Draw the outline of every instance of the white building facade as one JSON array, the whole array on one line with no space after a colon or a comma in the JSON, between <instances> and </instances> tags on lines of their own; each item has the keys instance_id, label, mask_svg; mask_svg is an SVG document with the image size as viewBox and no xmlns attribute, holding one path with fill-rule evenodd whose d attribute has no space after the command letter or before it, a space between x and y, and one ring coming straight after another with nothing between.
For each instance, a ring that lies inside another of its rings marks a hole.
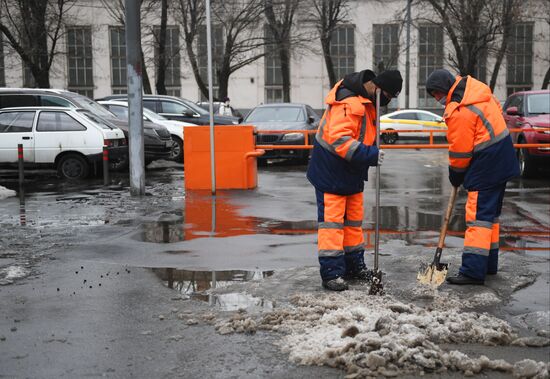
<instances>
[{"instance_id":1,"label":"white building facade","mask_svg":"<svg viewBox=\"0 0 550 379\"><path fill-rule=\"evenodd\" d=\"M113 18L100 0L79 0L70 10L70 24L65 27L65 35L59 42L59 53L54 60L50 73L50 83L52 87L72 90L94 98L125 92L126 72L124 28ZM405 78L406 61L406 32L402 20L407 0L374 1L357 0L350 3L349 20L338 29L333 38L332 53L339 78L346 73L366 69L378 70L381 60L387 68L398 68ZM550 62L550 23L535 14L513 28L509 51L503 61L495 88L495 95L502 101L513 91L522 89L540 89ZM432 24L424 24L415 21L411 28L410 61L410 108L441 109L427 96L423 85L427 76L434 68L446 67L452 71L447 58L453 54L453 48L442 27ZM261 103L281 101L282 86L277 59L269 54L232 74L229 83L229 97L234 108L249 109ZM291 73L291 101L308 104L317 109L324 109L324 99L330 88L319 41L313 41L310 48L296 49L292 52ZM202 98L188 61L181 30L176 21L177 12L170 12L167 43L168 55L172 57L166 76L167 93L196 101ZM0 86L15 87L33 87L32 78L22 64L19 56L4 43L0 57ZM148 74L154 94L155 72L154 32L160 23L159 15L150 15L142 24L142 39ZM481 62L476 76L483 81L489 81L495 59L490 57ZM392 104L392 108L405 108L405 90ZM216 42L220 41L224 31L214 27L215 44L214 53L219 51ZM198 42L200 50L204 45L204 38ZM412 6L413 20L418 11Z\"/></svg>"}]
</instances>

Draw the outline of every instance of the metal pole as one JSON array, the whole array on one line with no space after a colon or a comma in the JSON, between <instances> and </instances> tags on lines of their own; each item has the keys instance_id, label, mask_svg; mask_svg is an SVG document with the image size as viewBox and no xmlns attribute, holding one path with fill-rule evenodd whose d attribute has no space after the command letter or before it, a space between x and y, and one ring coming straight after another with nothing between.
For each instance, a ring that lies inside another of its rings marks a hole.
<instances>
[{"instance_id":1,"label":"metal pole","mask_svg":"<svg viewBox=\"0 0 550 379\"><path fill-rule=\"evenodd\" d=\"M141 196L145 194L144 146L143 127L142 80L141 52L140 13L140 2L136 0L125 0L126 26L125 25L126 37L127 82L128 103L129 113L129 149L130 171L130 191L132 196Z\"/></svg>"},{"instance_id":2,"label":"metal pole","mask_svg":"<svg viewBox=\"0 0 550 379\"><path fill-rule=\"evenodd\" d=\"M19 182L19 186L22 186L24 181L24 159L23 144L18 144L18 164Z\"/></svg>"},{"instance_id":3,"label":"metal pole","mask_svg":"<svg viewBox=\"0 0 550 379\"><path fill-rule=\"evenodd\" d=\"M22 226L26 226L26 217L25 198L25 194L24 189L22 185L20 185L19 188L19 198L20 204L19 208L20 212L20 225Z\"/></svg>"},{"instance_id":4,"label":"metal pole","mask_svg":"<svg viewBox=\"0 0 550 379\"><path fill-rule=\"evenodd\" d=\"M379 238L380 230L379 232L380 216L380 165L376 165L375 192L375 240L374 269L374 273L378 272L379 268ZM381 90L377 88L376 91L376 144L379 149L380 147L380 96Z\"/></svg>"},{"instance_id":5,"label":"metal pole","mask_svg":"<svg viewBox=\"0 0 550 379\"><path fill-rule=\"evenodd\" d=\"M108 151L108 147L104 145L103 148L103 171L104 185L108 185L110 180L109 175L109 162Z\"/></svg>"},{"instance_id":6,"label":"metal pole","mask_svg":"<svg viewBox=\"0 0 550 379\"><path fill-rule=\"evenodd\" d=\"M407 0L406 31L406 71L405 76L406 74L405 87L405 108L409 110L410 102L410 44L410 39L411 17L411 4L412 0Z\"/></svg>"},{"instance_id":7,"label":"metal pole","mask_svg":"<svg viewBox=\"0 0 550 379\"><path fill-rule=\"evenodd\" d=\"M210 0L206 0L206 19L207 41L207 50L208 72L209 106L209 114L210 136L210 149L211 169L212 195L216 195L216 173L215 169L214 134L213 104L213 95L212 72L212 51L211 47L212 43L211 38L211 17Z\"/></svg>"}]
</instances>

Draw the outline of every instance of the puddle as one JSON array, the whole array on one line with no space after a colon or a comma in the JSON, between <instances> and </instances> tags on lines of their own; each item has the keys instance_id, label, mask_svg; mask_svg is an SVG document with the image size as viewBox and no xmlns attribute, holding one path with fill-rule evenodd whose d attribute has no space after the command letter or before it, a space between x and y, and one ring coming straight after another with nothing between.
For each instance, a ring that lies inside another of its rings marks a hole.
<instances>
[{"instance_id":1,"label":"puddle","mask_svg":"<svg viewBox=\"0 0 550 379\"><path fill-rule=\"evenodd\" d=\"M270 301L241 292L226 292L222 290L236 283L256 281L260 281L273 275L274 271L251 271L239 270L217 271L200 271L182 270L171 268L152 268L153 272L157 275L164 285L177 291L182 295L186 295L194 299L206 302L210 305L224 311L235 311L241 309L245 309L249 311L268 309L273 309L276 302Z\"/></svg>"},{"instance_id":2,"label":"puddle","mask_svg":"<svg viewBox=\"0 0 550 379\"><path fill-rule=\"evenodd\" d=\"M142 222L139 232L132 237L139 241L155 243L173 243L202 238L221 238L245 235L263 234L280 235L304 235L317 233L317 220L286 221L242 215L242 207L233 203L230 194L222 194L215 197L188 192L185 197L185 203L183 209L164 214L156 221ZM443 219L442 213L437 210L445 205L432 199L424 201L422 206L381 206L381 242L398 239L410 245L420 245L428 247L435 247L439 236L439 229ZM523 251L541 257L547 257L550 250L550 233L537 225L533 225L531 230L514 227L507 230L505 225L501 232L501 250ZM464 205L458 204L449 224L447 247L462 247L465 227ZM366 209L364 223L365 247L370 250L374 245L374 207Z\"/></svg>"}]
</instances>

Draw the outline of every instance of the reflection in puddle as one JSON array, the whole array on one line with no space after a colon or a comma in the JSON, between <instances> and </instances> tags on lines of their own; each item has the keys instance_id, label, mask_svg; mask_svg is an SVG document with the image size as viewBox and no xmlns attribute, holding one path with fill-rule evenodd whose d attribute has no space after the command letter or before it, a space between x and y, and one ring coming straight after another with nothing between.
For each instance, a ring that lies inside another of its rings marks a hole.
<instances>
[{"instance_id":1,"label":"reflection in puddle","mask_svg":"<svg viewBox=\"0 0 550 379\"><path fill-rule=\"evenodd\" d=\"M253 296L240 292L218 293L212 293L212 289L222 289L239 282L258 281L262 280L273 275L273 271L247 271L241 270L219 271L199 271L181 270L170 268L154 268L153 271L163 282L168 287L174 289L182 294L187 295L195 299L207 302L211 305L219 308L225 311L234 311L240 309L254 310L255 309L271 309L275 306L274 302Z\"/></svg>"},{"instance_id":2,"label":"reflection in puddle","mask_svg":"<svg viewBox=\"0 0 550 379\"><path fill-rule=\"evenodd\" d=\"M294 221L285 221L242 215L241 207L232 203L230 194L222 192L215 197L192 191L186 193L184 209L164 215L157 221L141 223L141 231L134 237L140 241L156 243L171 243L203 238L219 238L259 234L284 235L301 235L314 234L318 231L316 220ZM411 245L435 246L443 218L443 207L446 205L435 199L425 199L415 206L403 205L399 206L387 205L381 207L381 241L402 240ZM501 231L501 250L540 251L547 255L550 250L549 245L550 240L548 228L538 225L533 225L531 230L506 229L506 225ZM454 213L450 221L448 235L463 238L465 227L464 204L460 204L455 207ZM365 247L372 250L374 242L374 207L366 208L364 224Z\"/></svg>"}]
</instances>

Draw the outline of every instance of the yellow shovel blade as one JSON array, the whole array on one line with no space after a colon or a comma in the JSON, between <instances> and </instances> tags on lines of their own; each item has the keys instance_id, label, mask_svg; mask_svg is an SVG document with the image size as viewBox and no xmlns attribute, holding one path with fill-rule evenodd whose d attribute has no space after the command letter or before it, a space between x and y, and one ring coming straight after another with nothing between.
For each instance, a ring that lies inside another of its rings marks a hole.
<instances>
[{"instance_id":1,"label":"yellow shovel blade","mask_svg":"<svg viewBox=\"0 0 550 379\"><path fill-rule=\"evenodd\" d=\"M425 270L421 270L417 275L417 279L421 284L430 285L436 287L440 286L445 280L447 273L447 268L437 269L436 265L429 265Z\"/></svg>"}]
</instances>

